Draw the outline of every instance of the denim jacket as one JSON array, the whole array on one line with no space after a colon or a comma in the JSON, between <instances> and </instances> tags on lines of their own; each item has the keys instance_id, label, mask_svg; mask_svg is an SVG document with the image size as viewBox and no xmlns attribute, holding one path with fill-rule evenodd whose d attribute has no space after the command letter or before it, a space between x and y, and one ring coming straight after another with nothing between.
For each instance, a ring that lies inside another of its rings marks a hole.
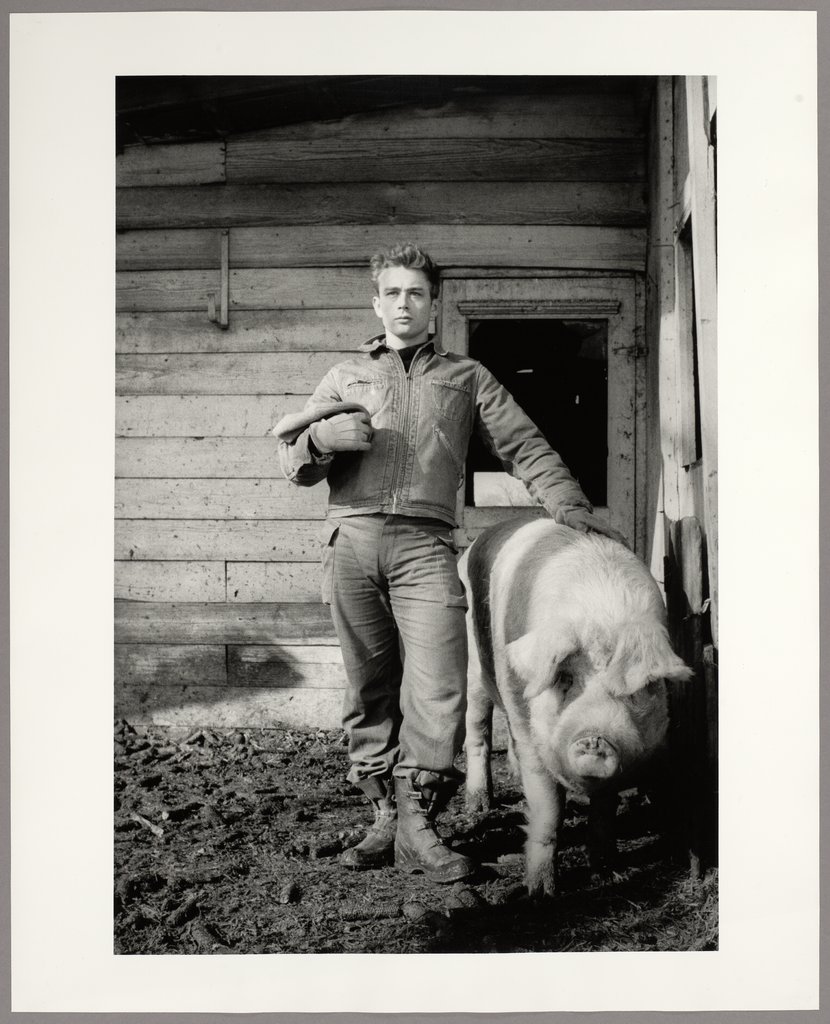
<instances>
[{"instance_id":1,"label":"denim jacket","mask_svg":"<svg viewBox=\"0 0 830 1024\"><path fill-rule=\"evenodd\" d=\"M334 518L358 514L381 513L437 518L456 526L456 495L462 482L469 441L475 429L509 472L521 479L535 498L552 514L572 507L592 507L565 465L510 394L478 360L443 350L435 337L417 350L407 375L397 351L387 348L383 334L365 343L357 354L330 369L306 404L306 410L336 402L355 401L369 410L373 431L372 450L319 455L309 448L309 429L304 430L293 443L280 442L280 465L286 477L297 485L309 486L327 477L330 489L328 514Z\"/></svg>"}]
</instances>

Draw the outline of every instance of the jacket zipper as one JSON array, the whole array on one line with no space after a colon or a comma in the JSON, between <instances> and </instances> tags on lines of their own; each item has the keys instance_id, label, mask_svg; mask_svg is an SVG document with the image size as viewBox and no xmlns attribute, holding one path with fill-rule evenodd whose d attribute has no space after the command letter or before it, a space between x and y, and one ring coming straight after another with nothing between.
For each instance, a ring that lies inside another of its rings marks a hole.
<instances>
[{"instance_id":1,"label":"jacket zipper","mask_svg":"<svg viewBox=\"0 0 830 1024\"><path fill-rule=\"evenodd\" d=\"M395 458L392 481L392 514L397 513L398 499L398 474L400 459L400 449L408 444L409 428L410 388L410 380L415 363L420 354L420 350L414 354L407 373L403 366L403 362L399 354L395 351L395 356L398 360L398 368L403 375L404 401L402 420L403 429L400 435L405 439L403 444L399 443Z\"/></svg>"}]
</instances>

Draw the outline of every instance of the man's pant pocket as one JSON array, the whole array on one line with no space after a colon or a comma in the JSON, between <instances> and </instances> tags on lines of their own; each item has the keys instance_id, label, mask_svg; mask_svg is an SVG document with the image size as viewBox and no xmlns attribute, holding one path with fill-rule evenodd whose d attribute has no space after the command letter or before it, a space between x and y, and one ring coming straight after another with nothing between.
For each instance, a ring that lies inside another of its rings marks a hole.
<instances>
[{"instance_id":1,"label":"man's pant pocket","mask_svg":"<svg viewBox=\"0 0 830 1024\"><path fill-rule=\"evenodd\" d=\"M451 535L437 534L436 541L445 556L441 574L444 597L444 603L446 607L458 607L466 610L468 606L465 588L458 574L457 563L458 550Z\"/></svg>"},{"instance_id":2,"label":"man's pant pocket","mask_svg":"<svg viewBox=\"0 0 830 1024\"><path fill-rule=\"evenodd\" d=\"M341 524L335 520L326 520L323 537L324 543L322 555L321 590L322 603L331 606L333 598L334 565L335 551L335 541Z\"/></svg>"}]
</instances>

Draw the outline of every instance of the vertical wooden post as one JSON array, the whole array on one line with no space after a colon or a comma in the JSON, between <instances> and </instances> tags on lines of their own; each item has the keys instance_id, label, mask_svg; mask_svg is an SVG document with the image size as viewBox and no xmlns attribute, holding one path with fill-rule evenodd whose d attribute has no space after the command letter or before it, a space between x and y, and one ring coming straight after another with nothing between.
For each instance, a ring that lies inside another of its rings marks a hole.
<instances>
[{"instance_id":1,"label":"vertical wooden post","mask_svg":"<svg viewBox=\"0 0 830 1024\"><path fill-rule=\"evenodd\" d=\"M229 324L229 229L222 229L220 240L220 303L219 324L223 329L227 329Z\"/></svg>"},{"instance_id":2,"label":"vertical wooden post","mask_svg":"<svg viewBox=\"0 0 830 1024\"><path fill-rule=\"evenodd\" d=\"M688 140L690 162L692 241L693 247L696 326L698 353L704 494L713 643L718 644L717 612L718 608L718 492L717 435L718 417L717 394L717 278L716 255L716 212L714 150L711 144L704 81L701 76L689 76L686 81Z\"/></svg>"}]
</instances>

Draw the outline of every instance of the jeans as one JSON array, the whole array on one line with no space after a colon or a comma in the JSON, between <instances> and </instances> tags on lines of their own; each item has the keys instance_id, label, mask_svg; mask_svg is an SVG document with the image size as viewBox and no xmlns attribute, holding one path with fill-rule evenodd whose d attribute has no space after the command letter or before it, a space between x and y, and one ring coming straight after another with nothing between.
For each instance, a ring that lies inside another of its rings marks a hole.
<instances>
[{"instance_id":1,"label":"jeans","mask_svg":"<svg viewBox=\"0 0 830 1024\"><path fill-rule=\"evenodd\" d=\"M466 598L458 573L450 526L438 520L396 515L374 514L331 520L332 535L324 556L324 601L329 599L348 679L344 702L343 723L349 737L350 781L372 796L391 774L417 777L419 784L456 786L462 777L452 764L463 742L466 701L467 642L465 622Z\"/></svg>"}]
</instances>

